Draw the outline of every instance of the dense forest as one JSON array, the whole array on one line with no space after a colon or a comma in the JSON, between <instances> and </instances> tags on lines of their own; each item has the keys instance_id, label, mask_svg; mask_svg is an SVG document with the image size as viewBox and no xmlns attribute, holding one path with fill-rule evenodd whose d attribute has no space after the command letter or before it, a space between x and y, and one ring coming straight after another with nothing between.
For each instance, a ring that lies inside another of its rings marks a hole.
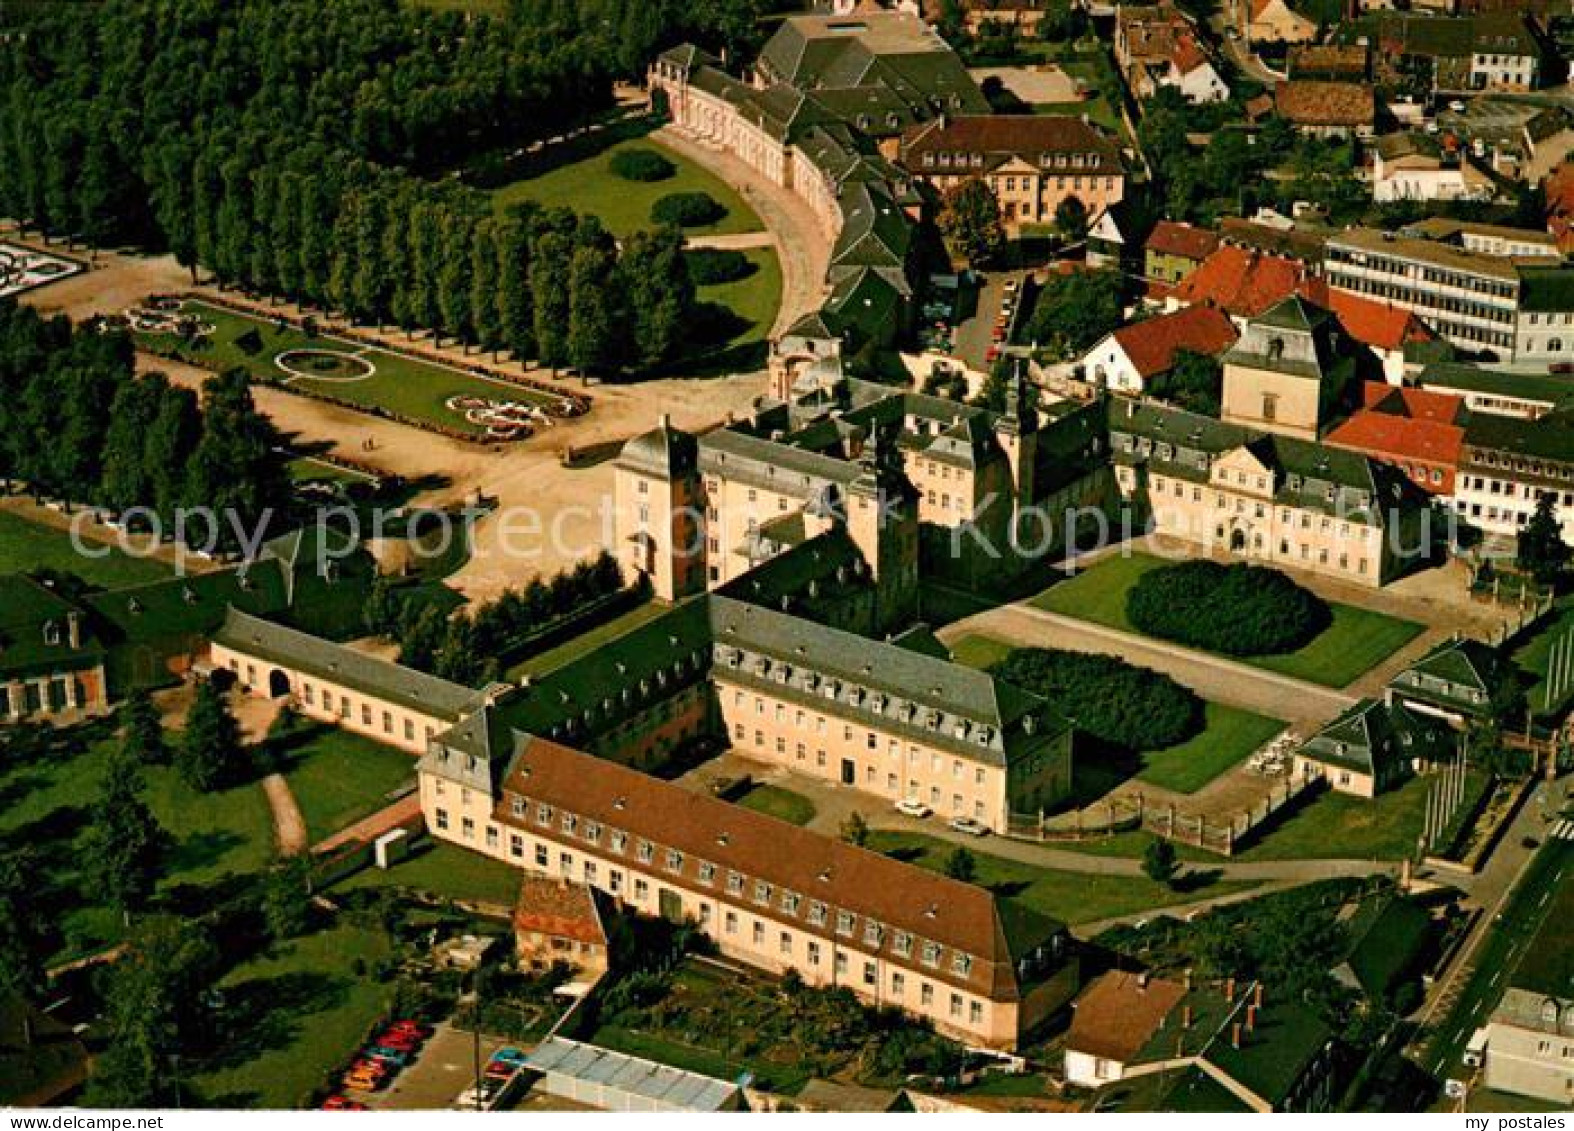
<instances>
[{"instance_id":1,"label":"dense forest","mask_svg":"<svg viewBox=\"0 0 1574 1131\"><path fill-rule=\"evenodd\" d=\"M119 512L146 507L169 530L177 508L206 508L230 513L249 535L270 511L281 516L290 496L276 430L255 408L244 372L234 370L207 381L202 398L156 374L135 375L133 352L127 337L72 325L66 318L45 319L10 300L0 300L0 481L25 480L35 493L97 504ZM223 531L226 545L232 544L233 528Z\"/></svg>"},{"instance_id":2,"label":"dense forest","mask_svg":"<svg viewBox=\"0 0 1574 1131\"><path fill-rule=\"evenodd\" d=\"M516 0L502 19L433 11L391 0L109 0L95 5L17 5L4 9L0 59L0 214L47 234L101 246L133 245L170 252L188 268L207 267L219 282L347 313L361 321L431 330L473 344L594 371L655 364L669 356L693 296L673 232L619 247L596 223L566 214L493 216L489 198L461 184L454 174L481 155L527 144L607 106L615 78L640 75L651 53L683 37L735 51L757 33L760 0Z\"/></svg>"}]
</instances>

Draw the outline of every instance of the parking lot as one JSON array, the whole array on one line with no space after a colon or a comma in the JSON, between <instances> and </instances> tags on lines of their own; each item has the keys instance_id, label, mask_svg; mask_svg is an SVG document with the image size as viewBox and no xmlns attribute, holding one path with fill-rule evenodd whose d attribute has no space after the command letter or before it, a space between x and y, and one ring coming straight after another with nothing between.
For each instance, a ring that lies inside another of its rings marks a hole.
<instances>
[{"instance_id":1,"label":"parking lot","mask_svg":"<svg viewBox=\"0 0 1574 1131\"><path fill-rule=\"evenodd\" d=\"M374 1110L430 1110L451 1108L476 1076L475 1044L473 1034L445 1023L438 1026L413 1063L400 1072L387 1088L373 1093L356 1092L347 1094ZM496 1049L515 1043L501 1038L483 1036L480 1047L483 1066Z\"/></svg>"}]
</instances>

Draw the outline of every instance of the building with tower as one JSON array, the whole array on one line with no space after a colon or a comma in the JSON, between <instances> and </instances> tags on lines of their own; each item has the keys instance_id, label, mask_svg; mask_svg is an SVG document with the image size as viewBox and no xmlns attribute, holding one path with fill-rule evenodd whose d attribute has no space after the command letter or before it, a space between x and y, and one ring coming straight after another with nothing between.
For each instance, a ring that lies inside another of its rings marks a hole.
<instances>
[{"instance_id":1,"label":"building with tower","mask_svg":"<svg viewBox=\"0 0 1574 1131\"><path fill-rule=\"evenodd\" d=\"M1246 324L1240 339L1223 356L1224 369L1221 419L1225 422L1304 439L1316 439L1344 403L1356 373L1354 358L1343 348L1338 322L1331 313L1294 294Z\"/></svg>"}]
</instances>

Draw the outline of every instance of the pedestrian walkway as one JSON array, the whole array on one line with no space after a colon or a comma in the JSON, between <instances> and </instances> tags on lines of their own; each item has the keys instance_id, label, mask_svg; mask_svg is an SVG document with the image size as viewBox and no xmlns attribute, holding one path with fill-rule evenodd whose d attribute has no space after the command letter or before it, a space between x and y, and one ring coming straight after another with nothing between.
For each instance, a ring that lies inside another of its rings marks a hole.
<instances>
[{"instance_id":1,"label":"pedestrian walkway","mask_svg":"<svg viewBox=\"0 0 1574 1131\"><path fill-rule=\"evenodd\" d=\"M327 837L312 846L312 854L324 854L349 843L365 843L374 841L381 835L415 821L422 814L419 792L412 792L373 814Z\"/></svg>"}]
</instances>

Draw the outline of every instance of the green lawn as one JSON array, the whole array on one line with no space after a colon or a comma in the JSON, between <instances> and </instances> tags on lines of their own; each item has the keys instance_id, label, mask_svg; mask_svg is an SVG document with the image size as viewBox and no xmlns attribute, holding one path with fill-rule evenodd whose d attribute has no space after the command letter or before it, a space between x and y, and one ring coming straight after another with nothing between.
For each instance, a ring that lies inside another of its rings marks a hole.
<instances>
[{"instance_id":1,"label":"green lawn","mask_svg":"<svg viewBox=\"0 0 1574 1131\"><path fill-rule=\"evenodd\" d=\"M39 853L38 897L60 934L56 960L92 952L123 937L120 917L92 900L90 879L76 867L75 845L84 831L114 742L102 729L63 732L48 755L31 761L0 766L0 850L27 845ZM261 872L274 858L274 838L270 811L260 785L251 784L211 794L197 794L185 787L168 766L146 769L144 796L171 841L161 890L167 894L178 885L207 885L228 875Z\"/></svg>"},{"instance_id":2,"label":"green lawn","mask_svg":"<svg viewBox=\"0 0 1574 1131\"><path fill-rule=\"evenodd\" d=\"M550 397L513 383L488 379L386 350L323 336L311 339L295 328L279 329L275 323L192 300L184 308L215 327L215 332L187 347L170 334L139 334L141 343L159 352L175 352L179 357L208 368L242 367L258 380L329 396L366 409L377 409L477 435L483 431L444 403L452 396L467 396L529 404L549 404ZM359 378L293 376L275 361L284 352L303 349L350 356L368 364L376 371L370 376ZM238 340L253 330L261 337L262 349L250 354L238 345Z\"/></svg>"},{"instance_id":3,"label":"green lawn","mask_svg":"<svg viewBox=\"0 0 1574 1131\"><path fill-rule=\"evenodd\" d=\"M1552 647L1555 642L1574 635L1574 598L1566 597L1559 600L1553 612L1534 636L1515 650L1511 659L1534 679L1526 694L1526 702L1537 713L1549 712L1574 695L1574 686L1564 689L1555 702L1548 702L1547 676Z\"/></svg>"},{"instance_id":4,"label":"green lawn","mask_svg":"<svg viewBox=\"0 0 1574 1131\"><path fill-rule=\"evenodd\" d=\"M989 855L987 844L969 847L977 863L977 883L1013 897L1028 907L1072 925L1105 919L1250 889L1255 884L1249 881L1218 881L1179 891L1137 876L1103 876L1045 868ZM868 847L936 871L942 871L953 844L920 834L876 830L871 833Z\"/></svg>"},{"instance_id":5,"label":"green lawn","mask_svg":"<svg viewBox=\"0 0 1574 1131\"><path fill-rule=\"evenodd\" d=\"M805 825L815 817L816 807L809 799L793 791L780 787L769 784L756 786L737 802L744 807L800 826Z\"/></svg>"},{"instance_id":6,"label":"green lawn","mask_svg":"<svg viewBox=\"0 0 1574 1131\"><path fill-rule=\"evenodd\" d=\"M1330 687L1344 687L1425 631L1421 624L1354 606L1329 602L1332 624L1306 646L1280 656L1232 657L1250 665ZM1138 632L1125 617L1126 594L1142 575L1173 562L1141 553L1111 555L1080 574L1051 587L1029 601L1034 607L1129 632Z\"/></svg>"},{"instance_id":7,"label":"green lawn","mask_svg":"<svg viewBox=\"0 0 1574 1131\"><path fill-rule=\"evenodd\" d=\"M341 925L290 942L233 969L221 981L225 1014L246 1019L238 1037L216 1051L213 1062L202 1067L194 1082L207 1105L229 1108L299 1108L328 1072L346 1064L367 1030L389 1007L392 986L369 975L364 967L388 954L386 938L381 932Z\"/></svg>"},{"instance_id":8,"label":"green lawn","mask_svg":"<svg viewBox=\"0 0 1574 1131\"><path fill-rule=\"evenodd\" d=\"M415 760L408 754L341 729L326 727L314 730L299 744L285 751L283 771L309 828L310 837L314 843L394 801L399 788L414 781Z\"/></svg>"},{"instance_id":9,"label":"green lawn","mask_svg":"<svg viewBox=\"0 0 1574 1131\"><path fill-rule=\"evenodd\" d=\"M448 843L435 843L385 872L372 866L354 874L337 887L342 890L384 887L401 887L426 892L440 897L512 905L518 897L521 873L518 868Z\"/></svg>"},{"instance_id":10,"label":"green lawn","mask_svg":"<svg viewBox=\"0 0 1574 1131\"><path fill-rule=\"evenodd\" d=\"M746 345L766 340L781 305L782 287L781 267L775 251L769 248L747 249L744 254L754 268L752 273L737 281L698 288L697 296L700 301L715 303L730 309L737 320L734 334L726 344L730 346Z\"/></svg>"},{"instance_id":11,"label":"green lawn","mask_svg":"<svg viewBox=\"0 0 1574 1131\"><path fill-rule=\"evenodd\" d=\"M728 210L714 225L689 230L691 234L733 234L763 230L759 217L740 195L719 178L649 138L641 137L621 141L572 163L562 164L540 174L499 188L492 194L494 206L500 211L520 201L531 200L548 207L559 206L598 216L612 234L621 237L656 226L649 217L652 205L662 197L675 193L705 192ZM612 173L609 166L614 154L630 147L655 150L676 166L676 175L662 181L645 183L626 180Z\"/></svg>"},{"instance_id":12,"label":"green lawn","mask_svg":"<svg viewBox=\"0 0 1574 1131\"><path fill-rule=\"evenodd\" d=\"M635 607L620 615L561 644L519 662L508 670L506 678L516 681L524 676L537 677L557 669L582 656L670 611L670 607L652 600Z\"/></svg>"},{"instance_id":13,"label":"green lawn","mask_svg":"<svg viewBox=\"0 0 1574 1131\"><path fill-rule=\"evenodd\" d=\"M370 482L372 477L364 473L321 460L304 456L293 459L288 465L288 472L292 480L297 483L314 482L326 482L338 484L345 484L361 482Z\"/></svg>"},{"instance_id":14,"label":"green lawn","mask_svg":"<svg viewBox=\"0 0 1574 1131\"><path fill-rule=\"evenodd\" d=\"M1195 737L1175 746L1144 753L1136 777L1157 787L1184 793L1194 792L1253 753L1286 726L1282 721L1213 702L1205 702L1205 729ZM1012 649L1008 643L980 634L970 634L958 639L950 649L956 662L983 669L1005 659ZM1096 772L1097 766L1084 766L1078 772ZM1119 782L1112 777L1108 784L1111 788Z\"/></svg>"},{"instance_id":15,"label":"green lawn","mask_svg":"<svg viewBox=\"0 0 1574 1131\"><path fill-rule=\"evenodd\" d=\"M84 556L73 547L71 533L37 523L7 511L0 511L0 575L48 569L74 573L93 585L112 588L162 580L170 576L171 568L156 559L136 557L96 543L84 534L83 543L96 555L107 549L107 556Z\"/></svg>"},{"instance_id":16,"label":"green lawn","mask_svg":"<svg viewBox=\"0 0 1574 1131\"><path fill-rule=\"evenodd\" d=\"M986 669L1007 658L1012 650L1011 645L992 637L979 634L967 634L956 641L950 647L953 660L957 663L980 669Z\"/></svg>"},{"instance_id":17,"label":"green lawn","mask_svg":"<svg viewBox=\"0 0 1574 1131\"><path fill-rule=\"evenodd\" d=\"M1136 777L1156 787L1183 793L1195 792L1242 761L1285 728L1283 721L1212 702L1205 702L1205 730L1182 744L1142 754L1143 767Z\"/></svg>"},{"instance_id":18,"label":"green lawn","mask_svg":"<svg viewBox=\"0 0 1574 1131\"><path fill-rule=\"evenodd\" d=\"M1413 778L1397 789L1369 800L1329 791L1305 804L1299 811L1271 829L1236 857L1247 860L1274 860L1304 858L1373 859L1396 860L1415 851L1423 826L1427 795L1432 781L1428 778Z\"/></svg>"}]
</instances>

